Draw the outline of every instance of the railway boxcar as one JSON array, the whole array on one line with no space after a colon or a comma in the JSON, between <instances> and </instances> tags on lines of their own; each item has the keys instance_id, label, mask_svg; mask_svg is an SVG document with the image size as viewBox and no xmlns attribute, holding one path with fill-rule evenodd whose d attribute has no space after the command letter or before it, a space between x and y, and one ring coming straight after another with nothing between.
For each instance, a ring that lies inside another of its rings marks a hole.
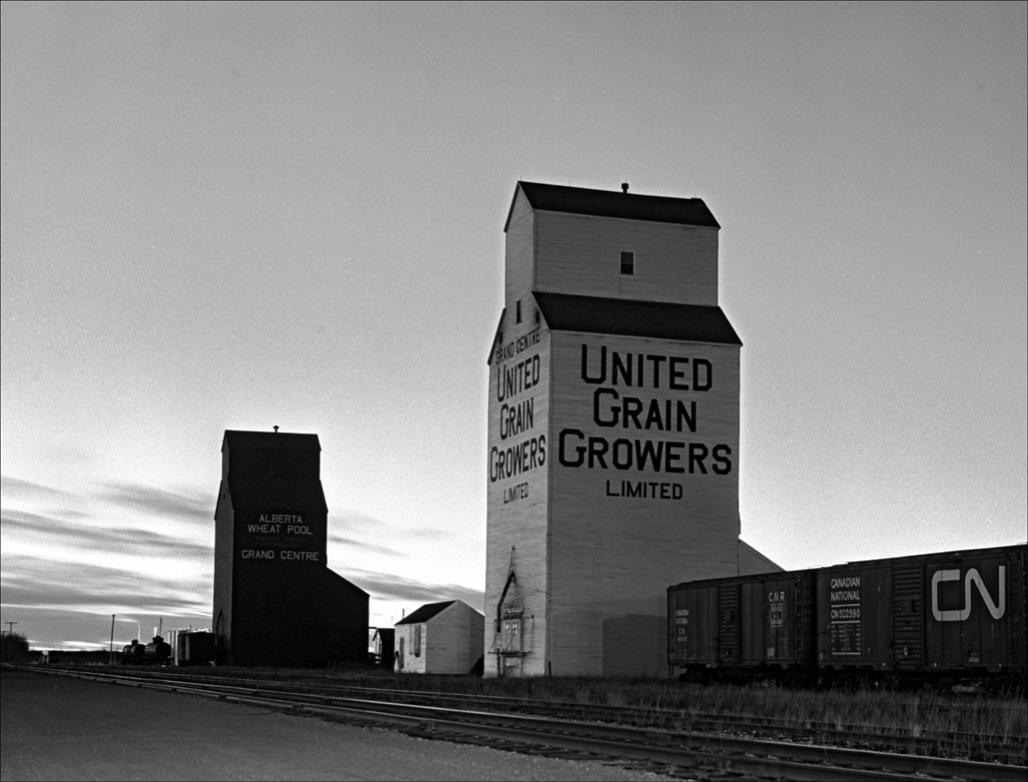
<instances>
[{"instance_id":1,"label":"railway boxcar","mask_svg":"<svg viewBox=\"0 0 1028 782\"><path fill-rule=\"evenodd\" d=\"M1014 679L1024 676L1026 665L1026 545L939 553L845 564L819 569L817 579L818 627L818 661L826 677L851 676L915 680Z\"/></svg>"},{"instance_id":2,"label":"railway boxcar","mask_svg":"<svg viewBox=\"0 0 1028 782\"><path fill-rule=\"evenodd\" d=\"M670 670L684 678L726 680L770 677L802 680L811 684L844 680L886 683L961 682L1024 688L1028 653L1026 602L1028 598L1028 546L1022 545L853 562L816 569L682 583L668 588L668 659Z\"/></svg>"},{"instance_id":3,"label":"railway boxcar","mask_svg":"<svg viewBox=\"0 0 1028 782\"><path fill-rule=\"evenodd\" d=\"M688 678L725 680L769 676L777 678L807 678L815 664L814 623L814 571L796 571L689 582L670 587L668 591L668 616L671 623L668 655L669 665L682 670Z\"/></svg>"}]
</instances>

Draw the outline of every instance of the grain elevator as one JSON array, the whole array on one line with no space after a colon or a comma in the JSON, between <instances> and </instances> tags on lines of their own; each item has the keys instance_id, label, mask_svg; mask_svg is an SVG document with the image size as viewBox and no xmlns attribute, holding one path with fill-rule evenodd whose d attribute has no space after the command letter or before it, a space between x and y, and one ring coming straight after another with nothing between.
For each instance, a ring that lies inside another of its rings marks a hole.
<instances>
[{"instance_id":1,"label":"grain elevator","mask_svg":"<svg viewBox=\"0 0 1028 782\"><path fill-rule=\"evenodd\" d=\"M213 623L219 663L254 666L319 666L366 662L369 594L327 566L328 512L320 478L320 444L316 434L273 432L225 430L222 448L222 474L215 514L215 555Z\"/></svg>"},{"instance_id":2,"label":"grain elevator","mask_svg":"<svg viewBox=\"0 0 1028 782\"><path fill-rule=\"evenodd\" d=\"M718 223L702 200L629 193L560 186L518 181L506 220L504 304L489 355L487 539L485 676L575 676L666 675L666 588L680 581L775 569L774 564L739 540L740 338L718 303Z\"/></svg>"}]
</instances>

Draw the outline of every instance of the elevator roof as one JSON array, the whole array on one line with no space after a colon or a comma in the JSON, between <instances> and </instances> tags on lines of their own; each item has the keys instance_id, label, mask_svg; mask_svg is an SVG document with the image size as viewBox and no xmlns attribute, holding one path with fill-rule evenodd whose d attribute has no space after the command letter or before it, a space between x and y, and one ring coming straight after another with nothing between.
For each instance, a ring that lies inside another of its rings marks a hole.
<instances>
[{"instance_id":1,"label":"elevator roof","mask_svg":"<svg viewBox=\"0 0 1028 782\"><path fill-rule=\"evenodd\" d=\"M550 330L580 332L738 345L743 344L720 307L584 296L533 291L533 295Z\"/></svg>"},{"instance_id":2,"label":"elevator roof","mask_svg":"<svg viewBox=\"0 0 1028 782\"><path fill-rule=\"evenodd\" d=\"M597 216L671 223L708 227L721 228L702 199L632 194L627 192L612 191L518 181L504 227L506 233L519 189L533 208L539 210Z\"/></svg>"}]
</instances>

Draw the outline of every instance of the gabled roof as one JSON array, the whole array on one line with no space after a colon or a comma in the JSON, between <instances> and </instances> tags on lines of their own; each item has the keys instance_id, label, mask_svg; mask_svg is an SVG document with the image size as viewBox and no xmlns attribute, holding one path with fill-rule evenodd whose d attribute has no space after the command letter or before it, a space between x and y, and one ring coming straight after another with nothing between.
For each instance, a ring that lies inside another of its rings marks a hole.
<instances>
[{"instance_id":1,"label":"gabled roof","mask_svg":"<svg viewBox=\"0 0 1028 782\"><path fill-rule=\"evenodd\" d=\"M458 602L454 600L440 602L427 604L422 606L413 612L408 616L400 620L396 625L421 623L429 620L456 602Z\"/></svg>"},{"instance_id":2,"label":"gabled roof","mask_svg":"<svg viewBox=\"0 0 1028 782\"><path fill-rule=\"evenodd\" d=\"M631 194L623 192L601 190L519 181L516 186L514 194L504 227L506 233L519 188L532 207L538 210L681 224L721 228L701 198L681 198Z\"/></svg>"},{"instance_id":3,"label":"gabled roof","mask_svg":"<svg viewBox=\"0 0 1028 782\"><path fill-rule=\"evenodd\" d=\"M494 334L494 336L489 350L489 354L487 360L487 365L491 365L498 345L502 335L502 327L504 320L506 308L502 308Z\"/></svg>"},{"instance_id":4,"label":"gabled roof","mask_svg":"<svg viewBox=\"0 0 1028 782\"><path fill-rule=\"evenodd\" d=\"M317 434L286 433L236 430L225 430L223 444L223 449L227 447L292 449L310 450L321 451Z\"/></svg>"},{"instance_id":5,"label":"gabled roof","mask_svg":"<svg viewBox=\"0 0 1028 782\"><path fill-rule=\"evenodd\" d=\"M569 331L723 344L742 345L741 341L720 307L594 297L533 291L533 295L549 328L554 331Z\"/></svg>"},{"instance_id":6,"label":"gabled roof","mask_svg":"<svg viewBox=\"0 0 1028 782\"><path fill-rule=\"evenodd\" d=\"M249 508L304 509L327 512L327 505L319 475L315 471L299 474L288 467L296 451L307 451L318 455L321 451L318 435L259 431L225 430L222 451L228 451L230 456L227 478L231 502L235 509ZM287 467L270 470L253 471L253 459L245 458L248 451L261 451L271 464L279 462ZM275 458L274 452L288 452L283 457Z\"/></svg>"}]
</instances>

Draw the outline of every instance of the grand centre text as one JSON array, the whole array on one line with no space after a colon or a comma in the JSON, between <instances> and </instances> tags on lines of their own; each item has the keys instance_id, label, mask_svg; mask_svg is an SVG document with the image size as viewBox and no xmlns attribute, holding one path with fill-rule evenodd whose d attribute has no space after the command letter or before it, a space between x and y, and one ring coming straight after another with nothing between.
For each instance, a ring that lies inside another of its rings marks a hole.
<instances>
[{"instance_id":1,"label":"grand centre text","mask_svg":"<svg viewBox=\"0 0 1028 782\"><path fill-rule=\"evenodd\" d=\"M251 544L261 548L243 548L238 552L241 560L264 561L321 562L321 552L307 548L316 544L311 541L315 534L311 526L300 514L269 512L260 512L255 520L245 522L245 529Z\"/></svg>"}]
</instances>

